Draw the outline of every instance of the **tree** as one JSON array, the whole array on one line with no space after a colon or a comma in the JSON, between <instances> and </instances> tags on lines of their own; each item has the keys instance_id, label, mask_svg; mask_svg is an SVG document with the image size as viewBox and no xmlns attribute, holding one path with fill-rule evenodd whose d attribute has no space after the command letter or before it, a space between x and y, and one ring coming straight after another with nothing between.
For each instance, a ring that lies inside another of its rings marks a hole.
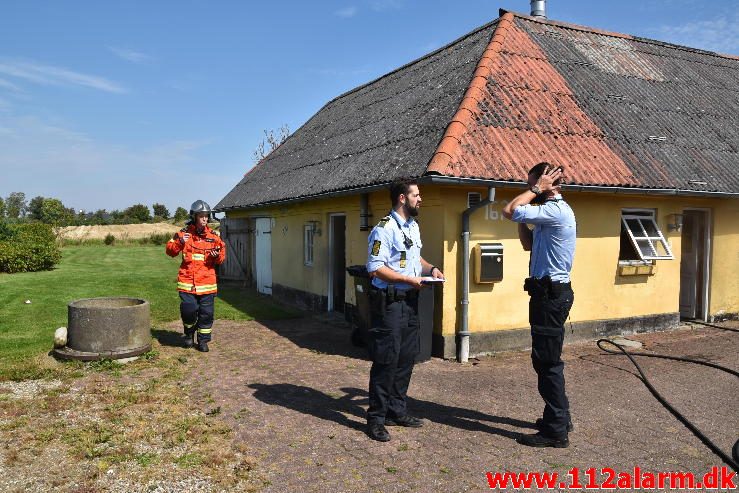
<instances>
[{"instance_id":1,"label":"tree","mask_svg":"<svg viewBox=\"0 0 739 493\"><path fill-rule=\"evenodd\" d=\"M182 207L178 207L175 212L174 217L175 222L178 222L183 221L187 219L189 214L187 210Z\"/></svg>"},{"instance_id":2,"label":"tree","mask_svg":"<svg viewBox=\"0 0 739 493\"><path fill-rule=\"evenodd\" d=\"M100 225L101 224L106 224L107 222L108 217L110 216L105 209L100 209L96 211L95 212L91 219L91 223Z\"/></svg>"},{"instance_id":3,"label":"tree","mask_svg":"<svg viewBox=\"0 0 739 493\"><path fill-rule=\"evenodd\" d=\"M253 154L255 164L259 162L263 159L283 143L285 142L290 135L290 131L288 125L284 123L277 131L271 130L264 130L265 138L258 145Z\"/></svg>"},{"instance_id":4,"label":"tree","mask_svg":"<svg viewBox=\"0 0 739 493\"><path fill-rule=\"evenodd\" d=\"M28 207L28 211L31 219L41 221L41 214L43 206L44 201L44 197L40 196L36 196L29 202Z\"/></svg>"},{"instance_id":5,"label":"tree","mask_svg":"<svg viewBox=\"0 0 739 493\"><path fill-rule=\"evenodd\" d=\"M12 192L6 199L6 213L8 218L13 219L18 219L24 215L27 209L27 206L25 198L25 194L22 192Z\"/></svg>"},{"instance_id":6,"label":"tree","mask_svg":"<svg viewBox=\"0 0 739 493\"><path fill-rule=\"evenodd\" d=\"M153 211L155 216L161 217L163 219L169 219L170 214L167 208L163 204L155 203L152 206Z\"/></svg>"},{"instance_id":7,"label":"tree","mask_svg":"<svg viewBox=\"0 0 739 493\"><path fill-rule=\"evenodd\" d=\"M5 217L6 209L6 205L4 200L1 196L0 198L0 220L3 220Z\"/></svg>"},{"instance_id":8,"label":"tree","mask_svg":"<svg viewBox=\"0 0 739 493\"><path fill-rule=\"evenodd\" d=\"M73 210L67 209L59 199L44 198L40 209L38 218L41 222L57 226L58 225L65 225L71 222L74 218Z\"/></svg>"},{"instance_id":9,"label":"tree","mask_svg":"<svg viewBox=\"0 0 739 493\"><path fill-rule=\"evenodd\" d=\"M129 219L137 220L139 222L147 222L151 220L151 217L149 209L146 205L140 204L136 204L124 210L124 216Z\"/></svg>"}]
</instances>

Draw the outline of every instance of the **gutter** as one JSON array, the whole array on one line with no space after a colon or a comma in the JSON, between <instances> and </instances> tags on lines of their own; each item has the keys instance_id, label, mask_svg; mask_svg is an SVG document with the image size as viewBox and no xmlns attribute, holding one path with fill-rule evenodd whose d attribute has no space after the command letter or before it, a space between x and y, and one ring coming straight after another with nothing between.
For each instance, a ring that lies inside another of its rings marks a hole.
<instances>
[{"instance_id":1,"label":"gutter","mask_svg":"<svg viewBox=\"0 0 739 493\"><path fill-rule=\"evenodd\" d=\"M468 362L469 356L469 339L470 335L469 328L469 275L470 267L469 256L470 216L477 210L488 205L494 201L495 191L495 187L490 187L487 198L474 206L467 209L462 213L462 247L461 251L463 267L462 272L462 285L461 316L460 327L457 333L459 336L459 341L458 362L463 363Z\"/></svg>"},{"instance_id":2,"label":"gutter","mask_svg":"<svg viewBox=\"0 0 739 493\"><path fill-rule=\"evenodd\" d=\"M364 194L380 190L386 190L390 182L384 183L357 187L335 191L324 192L316 194L258 203L250 205L242 205L227 207L218 207L213 210L216 212L225 212L233 210L239 210L261 208L307 201L311 200L359 194Z\"/></svg>"},{"instance_id":3,"label":"gutter","mask_svg":"<svg viewBox=\"0 0 739 493\"><path fill-rule=\"evenodd\" d=\"M681 189L654 189L630 187L562 184L563 191L642 195L685 196L719 198L739 198L739 192L726 192L704 191ZM441 185L453 185L487 187L523 189L527 187L527 183L510 181L440 176L426 176L419 180L419 183L427 183Z\"/></svg>"}]
</instances>

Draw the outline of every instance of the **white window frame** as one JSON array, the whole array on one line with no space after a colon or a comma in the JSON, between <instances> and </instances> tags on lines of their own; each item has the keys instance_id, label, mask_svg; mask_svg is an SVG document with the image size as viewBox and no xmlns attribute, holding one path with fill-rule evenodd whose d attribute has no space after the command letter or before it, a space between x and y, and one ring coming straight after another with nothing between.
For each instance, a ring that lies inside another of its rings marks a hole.
<instances>
[{"instance_id":1,"label":"white window frame","mask_svg":"<svg viewBox=\"0 0 739 493\"><path fill-rule=\"evenodd\" d=\"M674 258L669 245L655 220L656 214L655 210L645 209L623 209L621 216L621 220L633 247L639 257L642 261L663 260L672 260ZM640 246L640 242L648 244L652 252L652 255L644 255ZM657 234L657 236L649 236L646 231L645 223L649 223ZM633 231L627 221L634 220L638 222L640 230ZM660 243L667 255L659 255L656 246L656 242Z\"/></svg>"},{"instance_id":2,"label":"white window frame","mask_svg":"<svg viewBox=\"0 0 739 493\"><path fill-rule=\"evenodd\" d=\"M304 227L304 266L313 266L314 258L314 233L315 233L313 225L307 223Z\"/></svg>"}]
</instances>

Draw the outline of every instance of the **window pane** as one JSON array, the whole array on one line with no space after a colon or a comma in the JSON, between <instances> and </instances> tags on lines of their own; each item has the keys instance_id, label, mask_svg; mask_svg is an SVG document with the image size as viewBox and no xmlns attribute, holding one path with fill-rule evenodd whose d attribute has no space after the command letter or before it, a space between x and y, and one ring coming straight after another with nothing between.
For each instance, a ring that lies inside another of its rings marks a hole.
<instances>
[{"instance_id":1,"label":"window pane","mask_svg":"<svg viewBox=\"0 0 739 493\"><path fill-rule=\"evenodd\" d=\"M627 226L628 226L631 232L635 238L644 237L644 234L640 222L640 220L636 219L626 219Z\"/></svg>"},{"instance_id":2,"label":"window pane","mask_svg":"<svg viewBox=\"0 0 739 493\"><path fill-rule=\"evenodd\" d=\"M659 236L659 231L656 224L654 220L644 219L642 223L646 231L648 236L655 237Z\"/></svg>"},{"instance_id":3,"label":"window pane","mask_svg":"<svg viewBox=\"0 0 739 493\"><path fill-rule=\"evenodd\" d=\"M653 248L651 241L647 239L637 239L637 244L642 255L642 256L647 257L655 256L656 252Z\"/></svg>"},{"instance_id":4,"label":"window pane","mask_svg":"<svg viewBox=\"0 0 739 493\"><path fill-rule=\"evenodd\" d=\"M656 250L658 256L668 256L669 254L661 241L654 241L653 243Z\"/></svg>"}]
</instances>

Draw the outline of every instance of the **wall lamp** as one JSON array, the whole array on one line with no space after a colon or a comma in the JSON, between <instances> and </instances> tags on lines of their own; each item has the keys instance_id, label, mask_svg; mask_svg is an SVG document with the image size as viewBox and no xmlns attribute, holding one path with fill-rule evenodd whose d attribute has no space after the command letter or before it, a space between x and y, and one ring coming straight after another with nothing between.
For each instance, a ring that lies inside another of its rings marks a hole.
<instances>
[{"instance_id":1,"label":"wall lamp","mask_svg":"<svg viewBox=\"0 0 739 493\"><path fill-rule=\"evenodd\" d=\"M676 213L674 214L668 214L668 231L672 231L681 232L682 230L684 215Z\"/></svg>"}]
</instances>

